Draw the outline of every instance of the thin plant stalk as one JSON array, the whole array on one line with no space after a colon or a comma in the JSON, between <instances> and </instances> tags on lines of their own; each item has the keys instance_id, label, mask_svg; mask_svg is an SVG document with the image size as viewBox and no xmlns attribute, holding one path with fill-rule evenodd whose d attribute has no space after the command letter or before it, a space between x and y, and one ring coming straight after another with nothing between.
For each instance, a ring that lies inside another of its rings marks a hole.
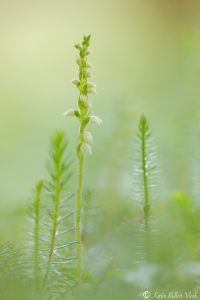
<instances>
[{"instance_id":1,"label":"thin plant stalk","mask_svg":"<svg viewBox=\"0 0 200 300\"><path fill-rule=\"evenodd\" d=\"M81 269L82 263L81 248L81 227L80 229L81 223L81 213L82 195L83 177L84 158L83 156L78 159L78 180L77 184L76 203L76 222L75 226L76 230L77 250L77 270L79 278L80 280L81 276Z\"/></svg>"},{"instance_id":2,"label":"thin plant stalk","mask_svg":"<svg viewBox=\"0 0 200 300\"><path fill-rule=\"evenodd\" d=\"M61 179L62 175L61 166L62 155L60 154L64 151L62 151L62 140L63 136L62 134L58 134L55 139L56 148L55 152L53 156L54 157L55 169L55 173L54 180L55 178L54 197L54 207L53 222L50 240L50 244L49 249L48 258L46 270L44 279L45 283L48 279L49 274L51 265L52 258L55 246L56 240L56 234L58 226L59 215L59 211L61 196Z\"/></svg>"},{"instance_id":3,"label":"thin plant stalk","mask_svg":"<svg viewBox=\"0 0 200 300\"><path fill-rule=\"evenodd\" d=\"M47 266L45 276L45 283L48 279L50 269L51 263L52 258L55 245L56 238L56 234L58 223L59 212L60 198L60 176L58 176L56 185L55 194L55 200L54 211L53 224L51 236L50 247L49 251L48 258Z\"/></svg>"},{"instance_id":4,"label":"thin plant stalk","mask_svg":"<svg viewBox=\"0 0 200 300\"><path fill-rule=\"evenodd\" d=\"M77 186L75 202L76 212L75 224L77 245L77 270L79 281L81 280L82 267L81 234L81 217L82 195L83 180L84 162L85 154L92 154L91 148L91 144L93 139L91 133L85 130L87 126L90 122L99 125L102 121L99 117L90 115L89 112L91 106L91 102L88 98L89 94L96 94L96 85L92 82L87 80L92 77L90 70L91 66L88 62L88 56L90 53L89 49L90 43L90 35L83 37L83 42L74 46L78 50L79 54L76 60L79 68L79 74L78 79L75 79L71 82L75 85L79 92L78 103L78 109L71 109L67 110L64 114L65 117L74 116L79 120L80 129L77 146L78 171L77 176Z\"/></svg>"},{"instance_id":5,"label":"thin plant stalk","mask_svg":"<svg viewBox=\"0 0 200 300\"><path fill-rule=\"evenodd\" d=\"M146 167L147 162L146 161L146 145L145 136L145 132L142 132L142 141L141 145L142 163L142 171L144 195L144 213L145 227L145 231L148 232L149 228L148 220L149 218L149 202L148 185L148 179Z\"/></svg>"},{"instance_id":6,"label":"thin plant stalk","mask_svg":"<svg viewBox=\"0 0 200 300\"><path fill-rule=\"evenodd\" d=\"M38 289L39 283L39 271L40 273L39 266L39 237L40 219L41 201L41 196L43 185L43 183L40 179L36 185L36 189L34 201L34 211L35 217L34 236L34 264L35 280L36 286Z\"/></svg>"},{"instance_id":7,"label":"thin plant stalk","mask_svg":"<svg viewBox=\"0 0 200 300\"><path fill-rule=\"evenodd\" d=\"M147 143L147 140L149 136L149 129L147 121L145 116L142 115L139 126L140 131L141 145L141 161L142 177L143 185L144 205L143 203L144 219L145 239L145 244L147 260L149 260L150 256L149 248L150 240L149 216L150 214L150 199L149 190L148 165Z\"/></svg>"}]
</instances>

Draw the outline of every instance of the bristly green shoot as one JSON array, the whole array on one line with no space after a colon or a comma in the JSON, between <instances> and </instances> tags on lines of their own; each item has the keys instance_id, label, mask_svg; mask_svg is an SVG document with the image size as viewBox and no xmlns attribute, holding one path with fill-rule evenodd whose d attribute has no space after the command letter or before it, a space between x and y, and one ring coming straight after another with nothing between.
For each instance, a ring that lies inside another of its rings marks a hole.
<instances>
[{"instance_id":1,"label":"bristly green shoot","mask_svg":"<svg viewBox=\"0 0 200 300\"><path fill-rule=\"evenodd\" d=\"M46 296L53 297L54 287L58 282L64 286L67 292L75 285L76 281L69 270L74 270L74 262L76 261L75 250L76 242L74 239L74 234L75 230L73 222L74 210L71 203L70 204L73 194L70 188L70 180L72 175L71 168L72 161L68 158L67 149L68 143L64 131L57 131L51 136L49 155L47 166L49 176L48 180L38 181L35 188L33 199L33 203L31 206L31 219L33 222L33 254L30 262L34 262L27 268L33 275L33 283L37 292L45 292Z\"/></svg>"},{"instance_id":2,"label":"bristly green shoot","mask_svg":"<svg viewBox=\"0 0 200 300\"><path fill-rule=\"evenodd\" d=\"M92 154L91 146L93 138L90 132L85 130L87 126L90 122L95 124L100 125L102 121L99 117L90 115L89 110L92 106L89 98L89 94L96 94L96 85L88 80L92 76L90 70L91 66L88 62L88 57L90 53L89 49L90 43L90 35L83 37L83 40L81 44L76 44L75 47L78 51L79 55L76 60L79 70L79 74L78 78L72 81L78 90L79 94L78 99L78 109L73 109L67 110L64 114L65 117L71 116L75 116L78 120L80 125L79 130L79 134L76 151L77 155L78 163L77 186L76 197L76 213L75 226L76 230L77 250L77 269L79 281L81 280L82 261L81 256L81 217L82 195L83 178L84 162L85 154Z\"/></svg>"},{"instance_id":3,"label":"bristly green shoot","mask_svg":"<svg viewBox=\"0 0 200 300\"><path fill-rule=\"evenodd\" d=\"M52 190L54 206L53 213L53 218L52 222L53 222L50 238L50 244L48 254L48 260L46 269L45 274L45 282L48 280L51 264L56 244L56 233L58 228L59 218L59 213L61 197L62 179L63 173L65 172L66 166L65 161L64 163L65 156L65 152L67 145L65 141L63 132L58 132L52 137L51 146L50 157L52 162L53 162L52 166L53 170L50 171L50 173L52 180L51 186Z\"/></svg>"},{"instance_id":4,"label":"bristly green shoot","mask_svg":"<svg viewBox=\"0 0 200 300\"><path fill-rule=\"evenodd\" d=\"M40 263L39 260L39 249L40 231L40 224L41 206L41 195L43 187L43 181L41 180L39 180L36 185L35 191L34 202L34 245L34 266L35 278L36 288L40 287L39 286Z\"/></svg>"},{"instance_id":5,"label":"bristly green shoot","mask_svg":"<svg viewBox=\"0 0 200 300\"><path fill-rule=\"evenodd\" d=\"M138 137L139 139L137 143L137 150L134 155L135 159L134 174L134 183L135 197L139 202L142 207L142 212L141 219L144 226L145 238L147 257L149 257L148 248L150 233L151 230L150 225L150 212L151 208L152 200L155 196L156 184L156 180L154 170L156 166L156 156L154 146L153 148L150 132L148 123L146 117L142 115L139 122L138 131Z\"/></svg>"},{"instance_id":6,"label":"bristly green shoot","mask_svg":"<svg viewBox=\"0 0 200 300\"><path fill-rule=\"evenodd\" d=\"M147 140L149 136L149 127L145 116L143 115L142 115L140 120L139 127L139 133L141 140L141 161L142 165L141 165L143 181L144 195L144 207L143 205L145 224L145 230L148 231L148 222L150 211L150 197L148 189L149 182L148 175L148 166L147 147Z\"/></svg>"}]
</instances>

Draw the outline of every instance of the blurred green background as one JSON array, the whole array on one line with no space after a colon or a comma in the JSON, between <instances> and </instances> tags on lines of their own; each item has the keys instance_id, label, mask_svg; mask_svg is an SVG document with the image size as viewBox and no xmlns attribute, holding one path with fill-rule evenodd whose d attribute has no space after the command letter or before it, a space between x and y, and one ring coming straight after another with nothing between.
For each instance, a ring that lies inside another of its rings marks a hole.
<instances>
[{"instance_id":1,"label":"blurred green background","mask_svg":"<svg viewBox=\"0 0 200 300\"><path fill-rule=\"evenodd\" d=\"M45 162L48 156L48 143L51 132L55 129L63 128L67 131L70 142L70 152L74 152L78 126L74 119L64 120L62 115L65 110L76 105L77 93L70 80L77 77L77 67L75 63L76 53L73 45L82 39L82 35L91 33L93 54L90 61L94 66L94 81L98 88L98 95L93 97L93 112L103 119L102 127L92 129L94 136L93 155L87 159L87 173L86 186L112 193L114 191L130 198L131 192L131 159L134 155L132 148L136 134L138 120L141 113L145 113L151 125L152 132L156 140L164 195L178 189L190 194L192 184L190 167L193 163L193 156L199 126L200 96L199 80L200 76L200 20L199 16L200 2L195 0L189 1L184 0L150 1L119 0L35 1L0 1L0 123L1 148L0 181L1 185L0 222L1 234L12 240L21 232L23 209L27 205L31 190L36 179L45 173Z\"/></svg>"}]
</instances>

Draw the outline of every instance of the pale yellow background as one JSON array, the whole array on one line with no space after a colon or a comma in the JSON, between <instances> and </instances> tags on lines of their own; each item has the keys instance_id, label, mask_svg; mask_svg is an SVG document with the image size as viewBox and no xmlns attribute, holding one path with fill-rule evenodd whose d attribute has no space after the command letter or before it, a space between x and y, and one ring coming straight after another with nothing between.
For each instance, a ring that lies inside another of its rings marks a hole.
<instances>
[{"instance_id":1,"label":"pale yellow background","mask_svg":"<svg viewBox=\"0 0 200 300\"><path fill-rule=\"evenodd\" d=\"M0 2L0 159L0 201L2 226L4 226L4 219L16 217L15 209L21 210L27 204L31 189L38 177L45 175L45 162L48 156L48 148L49 136L54 129L66 128L70 142L70 150L73 154L77 133L77 121L70 119L65 121L62 116L65 110L75 106L77 94L70 81L77 76L77 67L75 63L76 51L72 46L81 39L83 34L91 33L93 54L90 61L94 66L94 80L98 88L98 95L93 97L93 113L99 115L103 120L101 128L91 128L94 136L93 156L87 160L87 174L86 185L103 190L114 188L122 194L129 196L129 176L131 169L132 146L135 138L139 116L142 112L147 115L158 146L159 157L163 175L162 183L165 189L181 189L188 191L191 185L190 165L193 160L193 149L198 141L196 136L199 128L200 92L200 1L153 1L115 0L87 1L19 1L9 0ZM15 220L11 226L11 230L15 226Z\"/></svg>"}]
</instances>

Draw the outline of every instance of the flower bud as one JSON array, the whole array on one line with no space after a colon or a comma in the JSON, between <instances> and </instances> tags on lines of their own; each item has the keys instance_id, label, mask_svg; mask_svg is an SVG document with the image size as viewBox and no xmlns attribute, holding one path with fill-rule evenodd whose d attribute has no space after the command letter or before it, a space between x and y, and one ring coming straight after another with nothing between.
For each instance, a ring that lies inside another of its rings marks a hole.
<instances>
[{"instance_id":1,"label":"flower bud","mask_svg":"<svg viewBox=\"0 0 200 300\"><path fill-rule=\"evenodd\" d=\"M93 138L91 133L92 132L86 131L84 133L84 141L89 144L92 144L93 140Z\"/></svg>"},{"instance_id":2,"label":"flower bud","mask_svg":"<svg viewBox=\"0 0 200 300\"><path fill-rule=\"evenodd\" d=\"M89 63L87 63L86 66L88 68L93 68L93 65Z\"/></svg>"},{"instance_id":3,"label":"flower bud","mask_svg":"<svg viewBox=\"0 0 200 300\"><path fill-rule=\"evenodd\" d=\"M98 118L100 117L94 116L90 116L90 121L95 124L100 125L102 123L102 119Z\"/></svg>"},{"instance_id":4,"label":"flower bud","mask_svg":"<svg viewBox=\"0 0 200 300\"><path fill-rule=\"evenodd\" d=\"M92 104L90 100L88 100L84 102L85 109L86 108L91 108L92 106Z\"/></svg>"},{"instance_id":5,"label":"flower bud","mask_svg":"<svg viewBox=\"0 0 200 300\"><path fill-rule=\"evenodd\" d=\"M82 61L80 57L77 57L76 62L79 66L81 65L81 61Z\"/></svg>"},{"instance_id":6,"label":"flower bud","mask_svg":"<svg viewBox=\"0 0 200 300\"><path fill-rule=\"evenodd\" d=\"M77 86L80 84L80 81L75 79L71 81L73 82L72 83Z\"/></svg>"},{"instance_id":7,"label":"flower bud","mask_svg":"<svg viewBox=\"0 0 200 300\"><path fill-rule=\"evenodd\" d=\"M91 49L90 51L89 49L86 53L86 55L91 55L92 53Z\"/></svg>"},{"instance_id":8,"label":"flower bud","mask_svg":"<svg viewBox=\"0 0 200 300\"><path fill-rule=\"evenodd\" d=\"M87 85L88 88L92 88L96 89L96 84L92 82L88 82Z\"/></svg>"},{"instance_id":9,"label":"flower bud","mask_svg":"<svg viewBox=\"0 0 200 300\"><path fill-rule=\"evenodd\" d=\"M63 115L65 117L71 116L75 116L75 110L74 109L70 109L66 111L65 111Z\"/></svg>"},{"instance_id":10,"label":"flower bud","mask_svg":"<svg viewBox=\"0 0 200 300\"><path fill-rule=\"evenodd\" d=\"M90 145L87 143L82 143L81 147L80 148L83 154L87 154L91 155L92 154L92 150Z\"/></svg>"},{"instance_id":11,"label":"flower bud","mask_svg":"<svg viewBox=\"0 0 200 300\"><path fill-rule=\"evenodd\" d=\"M97 92L96 88L94 88L88 87L87 89L87 93L90 94L97 94Z\"/></svg>"},{"instance_id":12,"label":"flower bud","mask_svg":"<svg viewBox=\"0 0 200 300\"><path fill-rule=\"evenodd\" d=\"M76 60L76 62L79 66L80 67L87 67L86 61L82 58L78 57Z\"/></svg>"},{"instance_id":13,"label":"flower bud","mask_svg":"<svg viewBox=\"0 0 200 300\"><path fill-rule=\"evenodd\" d=\"M87 97L86 95L81 94L79 98L80 101L85 102L86 102L88 98Z\"/></svg>"},{"instance_id":14,"label":"flower bud","mask_svg":"<svg viewBox=\"0 0 200 300\"><path fill-rule=\"evenodd\" d=\"M80 44L77 44L73 46L75 47L75 48L79 50L81 50L81 48Z\"/></svg>"},{"instance_id":15,"label":"flower bud","mask_svg":"<svg viewBox=\"0 0 200 300\"><path fill-rule=\"evenodd\" d=\"M85 74L86 77L89 78L93 77L94 76L90 73L92 72L87 71Z\"/></svg>"}]
</instances>

